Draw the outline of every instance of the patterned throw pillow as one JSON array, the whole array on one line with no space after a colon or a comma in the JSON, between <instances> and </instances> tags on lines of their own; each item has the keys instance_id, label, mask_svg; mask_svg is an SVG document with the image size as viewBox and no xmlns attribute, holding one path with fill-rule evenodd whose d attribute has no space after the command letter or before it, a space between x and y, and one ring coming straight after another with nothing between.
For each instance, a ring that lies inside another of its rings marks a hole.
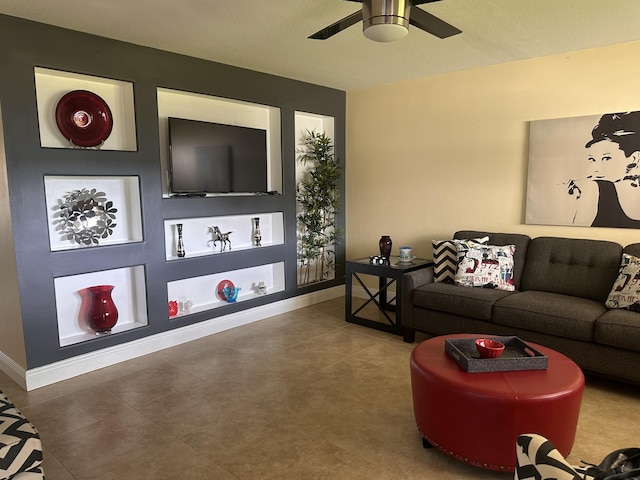
<instances>
[{"instance_id":1,"label":"patterned throw pillow","mask_svg":"<svg viewBox=\"0 0 640 480\"><path fill-rule=\"evenodd\" d=\"M457 248L453 240L432 240L434 269L434 282L454 283L455 275L457 268ZM488 236L466 240L473 242L486 244L490 240Z\"/></svg>"},{"instance_id":2,"label":"patterned throw pillow","mask_svg":"<svg viewBox=\"0 0 640 480\"><path fill-rule=\"evenodd\" d=\"M605 303L606 308L624 308L636 311L640 311L640 258L624 253L623 254L619 274Z\"/></svg>"},{"instance_id":3,"label":"patterned throw pillow","mask_svg":"<svg viewBox=\"0 0 640 480\"><path fill-rule=\"evenodd\" d=\"M515 290L513 275L515 245L498 246L488 245L482 245L465 242L456 242L458 247L458 266L455 276L455 284L470 287L480 287L511 291Z\"/></svg>"}]
</instances>

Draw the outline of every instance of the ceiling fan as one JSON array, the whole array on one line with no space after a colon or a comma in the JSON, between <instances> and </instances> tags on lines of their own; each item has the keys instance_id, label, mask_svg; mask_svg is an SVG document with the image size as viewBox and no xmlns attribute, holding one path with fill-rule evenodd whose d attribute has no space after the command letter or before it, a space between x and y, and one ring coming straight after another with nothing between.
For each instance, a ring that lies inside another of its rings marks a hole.
<instances>
[{"instance_id":1,"label":"ceiling fan","mask_svg":"<svg viewBox=\"0 0 640 480\"><path fill-rule=\"evenodd\" d=\"M417 7L417 5L434 2L439 0L346 0L362 4L362 9L328 26L307 38L324 40L353 25L361 20L363 21L363 32L366 37L375 41L386 42L397 40L407 35L409 23L410 24L440 38L444 38L461 33L459 29Z\"/></svg>"}]
</instances>

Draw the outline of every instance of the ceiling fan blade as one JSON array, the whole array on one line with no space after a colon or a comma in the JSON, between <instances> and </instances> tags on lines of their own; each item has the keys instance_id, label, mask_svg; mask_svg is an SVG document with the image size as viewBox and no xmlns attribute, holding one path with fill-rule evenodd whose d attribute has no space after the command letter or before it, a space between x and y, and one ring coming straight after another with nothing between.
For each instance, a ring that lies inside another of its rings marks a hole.
<instances>
[{"instance_id":1,"label":"ceiling fan blade","mask_svg":"<svg viewBox=\"0 0 640 480\"><path fill-rule=\"evenodd\" d=\"M338 21L331 25L326 27L319 31L308 37L310 39L315 39L324 40L330 37L362 20L362 10L360 10Z\"/></svg>"},{"instance_id":2,"label":"ceiling fan blade","mask_svg":"<svg viewBox=\"0 0 640 480\"><path fill-rule=\"evenodd\" d=\"M461 33L462 31L446 22L417 7L412 5L410 13L410 24L442 39Z\"/></svg>"},{"instance_id":3,"label":"ceiling fan blade","mask_svg":"<svg viewBox=\"0 0 640 480\"><path fill-rule=\"evenodd\" d=\"M414 5L418 5L428 3L433 3L442 0L411 0L410 4L411 3Z\"/></svg>"}]
</instances>

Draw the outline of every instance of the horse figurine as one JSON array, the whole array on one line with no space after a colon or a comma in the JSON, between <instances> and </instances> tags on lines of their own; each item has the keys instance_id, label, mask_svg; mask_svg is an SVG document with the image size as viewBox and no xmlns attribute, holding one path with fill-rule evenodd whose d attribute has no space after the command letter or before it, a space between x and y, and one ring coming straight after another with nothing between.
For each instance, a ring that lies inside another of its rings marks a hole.
<instances>
[{"instance_id":1,"label":"horse figurine","mask_svg":"<svg viewBox=\"0 0 640 480\"><path fill-rule=\"evenodd\" d=\"M208 230L212 232L213 238L207 242L208 246L211 246L212 243L214 247L219 240L221 244L220 250L221 252L225 250L227 245L231 251L231 242L229 236L233 231L225 232L227 233L222 233L218 226L211 226Z\"/></svg>"}]
</instances>

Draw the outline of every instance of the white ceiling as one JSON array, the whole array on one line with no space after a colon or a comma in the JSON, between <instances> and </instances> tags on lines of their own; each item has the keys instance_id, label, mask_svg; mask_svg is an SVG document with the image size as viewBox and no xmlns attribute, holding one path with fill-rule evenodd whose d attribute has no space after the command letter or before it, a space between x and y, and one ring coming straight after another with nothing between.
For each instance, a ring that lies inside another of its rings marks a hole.
<instances>
[{"instance_id":1,"label":"white ceiling","mask_svg":"<svg viewBox=\"0 0 640 480\"><path fill-rule=\"evenodd\" d=\"M524 59L532 58L631 41L640 40L640 0L445 0L420 7L462 30L462 34L441 40L412 26L407 37L395 43L377 43L363 37L361 22L325 41L306 39L309 35L359 9L362 5L349 1L337 0L0 0L0 13L24 18L94 34L344 90L354 89Z\"/></svg>"}]
</instances>

